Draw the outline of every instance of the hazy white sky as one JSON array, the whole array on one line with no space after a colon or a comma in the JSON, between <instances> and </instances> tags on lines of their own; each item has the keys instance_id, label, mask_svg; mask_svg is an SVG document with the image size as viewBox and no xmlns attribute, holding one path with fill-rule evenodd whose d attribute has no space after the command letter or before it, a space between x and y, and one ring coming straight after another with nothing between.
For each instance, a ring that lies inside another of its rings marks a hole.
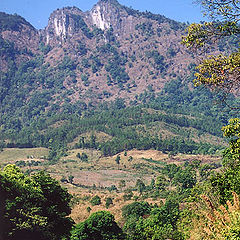
<instances>
[{"instance_id":1,"label":"hazy white sky","mask_svg":"<svg viewBox=\"0 0 240 240\"><path fill-rule=\"evenodd\" d=\"M75 6L79 8L84 11L90 10L94 4L96 4L98 0L0 0L0 11L13 14L13 13L17 13L23 17L28 21L35 27L39 29L43 28L47 25L48 19L50 15L55 9L64 7L69 6ZM119 3L137 10L144 11L146 10L155 13L160 14L172 19L182 22L198 22L203 20L200 7L192 3L193 0L128 0L119 0Z\"/></svg>"}]
</instances>

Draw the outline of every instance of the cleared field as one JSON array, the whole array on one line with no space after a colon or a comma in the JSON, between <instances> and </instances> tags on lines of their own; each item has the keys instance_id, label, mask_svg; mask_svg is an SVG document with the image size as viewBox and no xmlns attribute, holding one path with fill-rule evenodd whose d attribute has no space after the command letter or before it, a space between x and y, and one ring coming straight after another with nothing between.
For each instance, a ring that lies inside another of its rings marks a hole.
<instances>
[{"instance_id":1,"label":"cleared field","mask_svg":"<svg viewBox=\"0 0 240 240\"><path fill-rule=\"evenodd\" d=\"M0 154L0 166L3 166L9 163L15 163L18 161L42 161L42 164L31 169L31 171L43 170L48 172L55 178L59 180L62 178L68 179L70 175L74 176L74 183L77 184L87 186L108 187L112 185L118 185L121 180L126 180L126 187L134 186L137 179L141 179L146 183L148 183L159 174L159 170L165 165L169 163L181 164L186 161L199 160L205 163L217 162L220 158L216 157L197 155L189 155L181 154L174 156L167 156L169 155L156 150L134 150L123 152L111 157L103 157L100 151L88 149L79 149L69 150L66 157L61 158L55 165L49 165L47 160L43 161L43 157L48 155L49 150L45 148L19 149L15 148L5 148ZM88 159L86 162L78 158L76 154L82 154L87 153ZM120 158L119 164L115 161L118 155ZM27 165L23 170L30 169Z\"/></svg>"},{"instance_id":2,"label":"cleared field","mask_svg":"<svg viewBox=\"0 0 240 240\"><path fill-rule=\"evenodd\" d=\"M39 160L45 156L47 156L49 151L47 148L20 148L22 149L16 148L6 148L1 152L0 153L0 166L3 164L9 163L13 163L17 161L35 160Z\"/></svg>"},{"instance_id":3,"label":"cleared field","mask_svg":"<svg viewBox=\"0 0 240 240\"><path fill-rule=\"evenodd\" d=\"M118 185L121 180L125 180L127 186L135 186L137 179L140 179L147 183L149 183L153 177L158 176L158 168L163 167L169 160L168 155L156 150L145 150L147 151L133 150L120 153L117 155L109 157L103 157L99 151L86 149L76 149L68 151L68 156L63 158L55 165L47 166L47 171L50 172L53 177L60 179L63 177L67 179L70 175L74 176L74 183L87 186L108 187L112 185ZM82 154L83 152L87 154L88 159L87 163L82 161L76 157L77 153ZM115 163L118 155L120 158L120 164Z\"/></svg>"}]
</instances>

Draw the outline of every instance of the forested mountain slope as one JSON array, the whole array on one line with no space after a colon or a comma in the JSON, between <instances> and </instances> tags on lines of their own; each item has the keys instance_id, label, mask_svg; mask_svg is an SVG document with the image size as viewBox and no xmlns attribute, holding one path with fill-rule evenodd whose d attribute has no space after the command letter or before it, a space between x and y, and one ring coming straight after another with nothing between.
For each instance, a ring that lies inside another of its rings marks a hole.
<instances>
[{"instance_id":1,"label":"forested mountain slope","mask_svg":"<svg viewBox=\"0 0 240 240\"><path fill-rule=\"evenodd\" d=\"M113 146L112 141L119 142L131 141L118 149L112 150L106 154L115 153L124 149L138 147L138 143L132 143L131 139L151 138L155 135L162 138L178 138L185 141L194 141L197 145L204 140L198 137L204 133L214 136L215 140L206 141L212 144L221 143L215 137L221 137L220 127L229 118L229 110L218 113L212 103L217 99L213 100L213 94L206 90L194 89L192 85L194 58L181 44L181 40L186 24L177 22L160 15L134 10L121 5L116 0L100 0L90 11L84 12L75 7L68 7L54 11L50 16L48 26L42 30L37 30L29 23L20 16L0 13L0 39L1 43L0 54L0 126L2 145L15 146L44 146L49 147L49 140L53 139L57 146L65 147L85 132L101 131L109 135L111 140L109 144ZM122 129L118 134L113 130L108 128L109 120L117 124L112 129ZM224 44L220 44L211 50L218 52L226 50ZM153 144L140 144L140 148L158 148ZM163 130L157 129L154 123L162 125ZM119 124L119 115L126 118ZM134 132L133 136L129 136L129 127ZM234 39L230 39L230 46L234 47ZM136 112L136 116L129 116L128 112ZM156 114L155 110L165 112ZM142 106L135 110L136 105ZM100 123L95 119L102 119ZM127 134L122 135L126 129Z\"/></svg>"}]
</instances>

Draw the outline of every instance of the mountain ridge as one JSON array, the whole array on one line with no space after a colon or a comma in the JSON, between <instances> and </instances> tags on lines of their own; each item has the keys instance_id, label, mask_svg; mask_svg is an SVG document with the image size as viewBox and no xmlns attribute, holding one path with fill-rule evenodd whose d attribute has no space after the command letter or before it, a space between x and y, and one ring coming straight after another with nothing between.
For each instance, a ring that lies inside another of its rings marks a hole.
<instances>
[{"instance_id":1,"label":"mountain ridge","mask_svg":"<svg viewBox=\"0 0 240 240\"><path fill-rule=\"evenodd\" d=\"M84 12L75 7L67 7L55 10L50 16L48 25L45 29L38 31L30 27L28 32L1 31L1 37L7 41L14 42L16 49L20 49L20 55L16 54L19 63L31 59L32 55L43 54L43 63L55 68L67 58L75 66L72 74L64 77L63 88L74 91L73 97L69 97L71 102L75 102L84 97L86 103L92 100L95 103L102 102L102 97L107 101L111 101L119 97L123 97L128 102L135 99L138 94L143 93L148 86L151 87L158 92L163 88L164 82L169 81L169 74L185 77L183 73L192 60L192 58L184 49L180 43L184 25L168 19L160 15L152 14L148 12L143 13L126 7L121 5L116 1L98 1L90 11ZM7 63L5 63L5 69L7 69ZM46 78L52 78L52 76L46 76ZM96 98L97 94L102 96ZM35 68L35 72L40 71ZM11 36L18 36L14 38Z\"/></svg>"}]
</instances>

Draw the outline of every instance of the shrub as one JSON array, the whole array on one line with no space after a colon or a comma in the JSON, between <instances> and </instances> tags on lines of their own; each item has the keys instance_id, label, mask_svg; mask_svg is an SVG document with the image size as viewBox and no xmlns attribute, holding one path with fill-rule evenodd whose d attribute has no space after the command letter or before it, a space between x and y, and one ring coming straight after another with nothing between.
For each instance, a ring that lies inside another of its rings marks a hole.
<instances>
[{"instance_id":1,"label":"shrub","mask_svg":"<svg viewBox=\"0 0 240 240\"><path fill-rule=\"evenodd\" d=\"M111 204L113 204L112 198L108 197L106 200L106 204L105 205L107 209L108 209Z\"/></svg>"},{"instance_id":2,"label":"shrub","mask_svg":"<svg viewBox=\"0 0 240 240\"><path fill-rule=\"evenodd\" d=\"M93 197L90 201L90 202L92 205L93 206L102 204L101 203L101 198L97 195Z\"/></svg>"},{"instance_id":3,"label":"shrub","mask_svg":"<svg viewBox=\"0 0 240 240\"><path fill-rule=\"evenodd\" d=\"M147 214L150 214L151 208L151 206L146 202L135 202L128 205L125 205L122 209L122 216L126 219L132 216L132 217L136 217L138 218Z\"/></svg>"}]
</instances>

